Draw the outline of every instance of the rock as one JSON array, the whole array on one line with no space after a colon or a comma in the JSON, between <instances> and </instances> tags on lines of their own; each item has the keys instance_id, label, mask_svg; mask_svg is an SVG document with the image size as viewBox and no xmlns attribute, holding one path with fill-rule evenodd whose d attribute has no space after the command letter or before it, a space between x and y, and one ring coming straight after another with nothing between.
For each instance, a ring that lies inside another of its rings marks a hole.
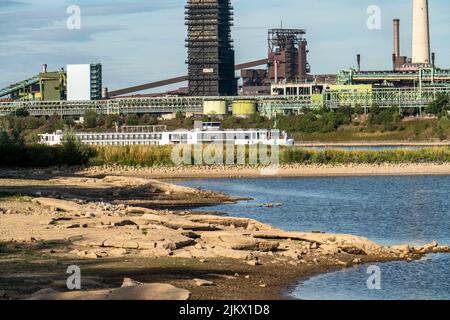
<instances>
[{"instance_id":1,"label":"rock","mask_svg":"<svg viewBox=\"0 0 450 320\"><path fill-rule=\"evenodd\" d=\"M0 290L0 298L5 298L6 296L6 291L4 290Z\"/></svg>"},{"instance_id":2,"label":"rock","mask_svg":"<svg viewBox=\"0 0 450 320\"><path fill-rule=\"evenodd\" d=\"M362 260L358 258L356 258L352 260L352 263L355 264L361 264L362 262Z\"/></svg>"},{"instance_id":3,"label":"rock","mask_svg":"<svg viewBox=\"0 0 450 320\"><path fill-rule=\"evenodd\" d=\"M319 251L325 255L334 255L339 253L340 251L340 250L337 246L333 245L321 245L319 249L321 250Z\"/></svg>"},{"instance_id":4,"label":"rock","mask_svg":"<svg viewBox=\"0 0 450 320\"><path fill-rule=\"evenodd\" d=\"M214 286L215 284L213 282L201 279L194 279L193 281L195 282L196 286L200 287L209 286Z\"/></svg>"},{"instance_id":5,"label":"rock","mask_svg":"<svg viewBox=\"0 0 450 320\"><path fill-rule=\"evenodd\" d=\"M71 224L64 227L67 229L74 229L81 228L81 225L79 224Z\"/></svg>"},{"instance_id":6,"label":"rock","mask_svg":"<svg viewBox=\"0 0 450 320\"><path fill-rule=\"evenodd\" d=\"M137 226L138 224L131 220L125 220L115 223L114 224L115 227L133 226Z\"/></svg>"},{"instance_id":7,"label":"rock","mask_svg":"<svg viewBox=\"0 0 450 320\"><path fill-rule=\"evenodd\" d=\"M85 257L86 256L88 252L86 251L78 251L77 249L77 255L81 257ZM74 251L75 253L75 250Z\"/></svg>"},{"instance_id":8,"label":"rock","mask_svg":"<svg viewBox=\"0 0 450 320\"><path fill-rule=\"evenodd\" d=\"M266 284L260 284L259 287L263 288L267 288L269 286Z\"/></svg>"},{"instance_id":9,"label":"rock","mask_svg":"<svg viewBox=\"0 0 450 320\"><path fill-rule=\"evenodd\" d=\"M264 252L275 251L279 248L279 243L275 241L268 241L254 238L237 233L225 232L220 233L208 234L203 235L202 239L208 244L219 246L229 249L240 251L255 251Z\"/></svg>"},{"instance_id":10,"label":"rock","mask_svg":"<svg viewBox=\"0 0 450 320\"><path fill-rule=\"evenodd\" d=\"M36 198L32 200L34 201L32 202L48 207L53 207L60 210L68 212L82 212L83 210L83 206L71 201L55 199L47 198Z\"/></svg>"},{"instance_id":11,"label":"rock","mask_svg":"<svg viewBox=\"0 0 450 320\"><path fill-rule=\"evenodd\" d=\"M95 252L95 253L97 257L98 258L105 258L109 256L110 255L106 252L104 251L99 251Z\"/></svg>"},{"instance_id":12,"label":"rock","mask_svg":"<svg viewBox=\"0 0 450 320\"><path fill-rule=\"evenodd\" d=\"M182 232L181 234L186 237L192 239L198 239L202 237L198 234L194 232L190 231L185 231L187 232Z\"/></svg>"},{"instance_id":13,"label":"rock","mask_svg":"<svg viewBox=\"0 0 450 320\"><path fill-rule=\"evenodd\" d=\"M97 259L98 257L96 253L94 252L88 252L85 256L85 258L92 259Z\"/></svg>"},{"instance_id":14,"label":"rock","mask_svg":"<svg viewBox=\"0 0 450 320\"><path fill-rule=\"evenodd\" d=\"M112 239L107 239L103 242L102 246L105 247L110 247L128 249L137 249L139 248L139 244L138 242L127 239L114 238Z\"/></svg>"},{"instance_id":15,"label":"rock","mask_svg":"<svg viewBox=\"0 0 450 320\"><path fill-rule=\"evenodd\" d=\"M186 217L188 218L187 219L191 221L199 223L203 223L212 225L216 225L232 227L233 226L236 228L242 228L246 229L248 227L249 223L252 220L245 218L222 217L218 216L209 216L195 215L191 215Z\"/></svg>"},{"instance_id":16,"label":"rock","mask_svg":"<svg viewBox=\"0 0 450 320\"><path fill-rule=\"evenodd\" d=\"M135 207L129 207L124 211L128 214L143 214L141 215L148 214L157 214L158 212L154 210L145 208Z\"/></svg>"},{"instance_id":17,"label":"rock","mask_svg":"<svg viewBox=\"0 0 450 320\"><path fill-rule=\"evenodd\" d=\"M70 242L82 241L85 238L81 235L76 235L78 236L74 236L67 238L67 241Z\"/></svg>"},{"instance_id":18,"label":"rock","mask_svg":"<svg viewBox=\"0 0 450 320\"><path fill-rule=\"evenodd\" d=\"M252 266L259 266L263 264L257 260L250 260L252 261L247 261L247 265L248 264Z\"/></svg>"},{"instance_id":19,"label":"rock","mask_svg":"<svg viewBox=\"0 0 450 320\"><path fill-rule=\"evenodd\" d=\"M289 250L282 252L282 255L286 257L293 258L291 259L297 260L301 259L301 254L296 250Z\"/></svg>"},{"instance_id":20,"label":"rock","mask_svg":"<svg viewBox=\"0 0 450 320\"><path fill-rule=\"evenodd\" d=\"M139 255L142 257L166 257L171 256L173 255L173 251L169 249L155 248L156 249L148 250L143 250L139 251Z\"/></svg>"},{"instance_id":21,"label":"rock","mask_svg":"<svg viewBox=\"0 0 450 320\"><path fill-rule=\"evenodd\" d=\"M249 224L246 229L250 231L260 231L260 229L256 226L252 224Z\"/></svg>"},{"instance_id":22,"label":"rock","mask_svg":"<svg viewBox=\"0 0 450 320\"><path fill-rule=\"evenodd\" d=\"M422 247L421 247L420 251L422 251L426 253L429 253L433 251L433 249L437 248L438 247L438 243L435 241L433 241L433 242Z\"/></svg>"},{"instance_id":23,"label":"rock","mask_svg":"<svg viewBox=\"0 0 450 320\"><path fill-rule=\"evenodd\" d=\"M347 263L342 261L338 259L337 258L336 263L337 265L341 265L346 267L349 265Z\"/></svg>"},{"instance_id":24,"label":"rock","mask_svg":"<svg viewBox=\"0 0 450 320\"><path fill-rule=\"evenodd\" d=\"M136 281L130 278L124 278L123 281L121 288L128 287L140 286L144 285L143 283Z\"/></svg>"},{"instance_id":25,"label":"rock","mask_svg":"<svg viewBox=\"0 0 450 320\"><path fill-rule=\"evenodd\" d=\"M9 209L4 213L7 215L11 215L12 214L12 210L10 209Z\"/></svg>"},{"instance_id":26,"label":"rock","mask_svg":"<svg viewBox=\"0 0 450 320\"><path fill-rule=\"evenodd\" d=\"M378 245L366 238L351 235L339 234L312 233L296 232L288 232L276 230L270 230L268 231L258 232L253 235L255 238L268 239L288 239L299 240L313 243L315 242L320 245L327 244L333 244L337 246L342 250L349 253L357 253L365 255L374 254L374 255L379 254L381 250L381 246Z\"/></svg>"},{"instance_id":27,"label":"rock","mask_svg":"<svg viewBox=\"0 0 450 320\"><path fill-rule=\"evenodd\" d=\"M156 283L152 284L144 284L136 286L132 286L115 289L111 289L90 291L81 291L59 292L49 289L42 290L30 296L27 300L107 300L128 300L132 301L139 300L143 301L148 300L162 300L166 301L173 300L189 300L191 293L187 290L178 288L168 284L163 284Z\"/></svg>"},{"instance_id":28,"label":"rock","mask_svg":"<svg viewBox=\"0 0 450 320\"><path fill-rule=\"evenodd\" d=\"M391 246L390 249L395 252L399 252L403 254L408 254L410 253L410 249L409 245L405 244L406 245L401 245Z\"/></svg>"},{"instance_id":29,"label":"rock","mask_svg":"<svg viewBox=\"0 0 450 320\"><path fill-rule=\"evenodd\" d=\"M279 242L263 241L258 241L250 240L246 242L243 242L233 245L232 248L234 250L257 251L264 252L276 251L279 246Z\"/></svg>"},{"instance_id":30,"label":"rock","mask_svg":"<svg viewBox=\"0 0 450 320\"><path fill-rule=\"evenodd\" d=\"M116 257L120 257L126 255L128 253L126 249L120 248L115 248L117 249L113 249L109 251L109 256Z\"/></svg>"},{"instance_id":31,"label":"rock","mask_svg":"<svg viewBox=\"0 0 450 320\"><path fill-rule=\"evenodd\" d=\"M218 229L216 227L209 224L203 223L197 223L176 215L167 215L163 216L151 214L146 214L142 216L142 219L147 220L154 223L158 223L175 230L184 229L182 230L201 231L214 231Z\"/></svg>"},{"instance_id":32,"label":"rock","mask_svg":"<svg viewBox=\"0 0 450 320\"><path fill-rule=\"evenodd\" d=\"M49 225L56 225L58 222L63 221L69 221L73 219L71 217L59 216L61 217L56 217L52 218L52 219L49 223Z\"/></svg>"},{"instance_id":33,"label":"rock","mask_svg":"<svg viewBox=\"0 0 450 320\"><path fill-rule=\"evenodd\" d=\"M433 252L440 253L450 253L450 246L439 246L435 248L434 247Z\"/></svg>"}]
</instances>

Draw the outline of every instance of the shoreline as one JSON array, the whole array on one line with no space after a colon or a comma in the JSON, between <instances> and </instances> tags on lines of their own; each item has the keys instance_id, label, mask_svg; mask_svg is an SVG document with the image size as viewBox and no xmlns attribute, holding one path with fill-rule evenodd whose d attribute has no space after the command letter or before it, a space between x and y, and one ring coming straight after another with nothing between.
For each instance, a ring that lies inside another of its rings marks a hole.
<instances>
[{"instance_id":1,"label":"shoreline","mask_svg":"<svg viewBox=\"0 0 450 320\"><path fill-rule=\"evenodd\" d=\"M426 148L443 147L450 147L450 141L436 142L416 141L418 142L410 141L364 141L360 142L356 141L329 142L314 141L306 141L302 142L295 143L295 147L305 148L312 147L369 147L422 147Z\"/></svg>"},{"instance_id":2,"label":"shoreline","mask_svg":"<svg viewBox=\"0 0 450 320\"><path fill-rule=\"evenodd\" d=\"M189 291L193 300L209 299L214 300L277 300L296 299L289 294L298 283L317 275L371 262L411 261L433 252L450 252L450 247L433 243L421 247L399 246L381 246L363 237L352 235L285 231L252 219L223 216L176 209L181 204L192 204L197 207L213 203L231 203L237 199L223 194L184 187L149 179L111 176L100 179L81 177L61 177L51 180L40 180L36 176L25 179L1 179L0 186L0 247L6 259L0 272L1 287L11 298L20 299L35 293L40 298L38 291L46 288L61 290L52 296L56 299L64 299L64 282L59 281L68 265L78 264L83 270L83 290L80 294L89 297L95 290L116 289L126 277L147 284L164 283ZM34 271L45 275L38 283L32 281ZM15 262L26 258L32 264L31 274L28 265ZM196 278L214 284L205 286L196 284ZM154 209L163 202L167 209ZM11 192L20 196L5 196ZM145 202L134 202L142 197ZM31 234L28 226L33 226Z\"/></svg>"},{"instance_id":3,"label":"shoreline","mask_svg":"<svg viewBox=\"0 0 450 320\"><path fill-rule=\"evenodd\" d=\"M109 175L119 175L140 176L155 179L217 179L240 178L267 178L296 177L300 178L305 177L323 177L394 176L443 176L450 175L450 163L438 164L433 163L415 164L406 164L356 164L334 165L304 165L300 164L286 165L281 165L273 171L271 168L260 167L256 166L206 166L194 167L196 166L145 168L140 168L113 166L92 167L80 170L74 174L78 175L94 176Z\"/></svg>"}]
</instances>

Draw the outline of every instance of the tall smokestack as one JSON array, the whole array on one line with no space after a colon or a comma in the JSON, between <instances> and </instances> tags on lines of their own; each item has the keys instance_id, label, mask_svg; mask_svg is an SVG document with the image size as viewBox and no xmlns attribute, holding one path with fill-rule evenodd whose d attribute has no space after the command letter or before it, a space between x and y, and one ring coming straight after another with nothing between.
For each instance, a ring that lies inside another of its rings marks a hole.
<instances>
[{"instance_id":1,"label":"tall smokestack","mask_svg":"<svg viewBox=\"0 0 450 320\"><path fill-rule=\"evenodd\" d=\"M399 57L400 55L400 21L399 19L395 19L393 20L394 26L394 53L396 57Z\"/></svg>"},{"instance_id":2,"label":"tall smokestack","mask_svg":"<svg viewBox=\"0 0 450 320\"><path fill-rule=\"evenodd\" d=\"M430 64L430 42L429 21L428 0L413 0L413 33L412 56L412 63L425 64Z\"/></svg>"}]
</instances>

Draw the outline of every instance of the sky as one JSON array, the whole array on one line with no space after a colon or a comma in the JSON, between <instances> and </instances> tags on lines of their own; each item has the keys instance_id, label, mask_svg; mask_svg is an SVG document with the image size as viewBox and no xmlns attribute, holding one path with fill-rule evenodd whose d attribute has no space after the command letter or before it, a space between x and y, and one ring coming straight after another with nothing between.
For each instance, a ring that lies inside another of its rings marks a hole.
<instances>
[{"instance_id":1,"label":"sky","mask_svg":"<svg viewBox=\"0 0 450 320\"><path fill-rule=\"evenodd\" d=\"M45 62L51 70L57 70L70 64L99 62L103 64L103 84L111 90L187 74L185 61L188 52L185 46L186 30L184 15L186 0L45 0L0 0L0 88L37 74ZM411 56L411 0L231 0L234 7L234 26L232 30L237 63L267 58L267 29L281 27L306 29L309 46L309 60L314 74L335 72L355 66L357 53L362 54L362 67L366 70L385 70L391 68L393 47L392 18L401 18L401 54ZM429 0L430 5L431 45L439 66L448 68L450 64L450 20L448 14L450 7L450 0ZM67 20L73 17L66 11L72 4L81 8L80 29L67 29ZM366 26L371 14L366 11L371 4L380 8L380 28L371 30Z\"/></svg>"}]
</instances>

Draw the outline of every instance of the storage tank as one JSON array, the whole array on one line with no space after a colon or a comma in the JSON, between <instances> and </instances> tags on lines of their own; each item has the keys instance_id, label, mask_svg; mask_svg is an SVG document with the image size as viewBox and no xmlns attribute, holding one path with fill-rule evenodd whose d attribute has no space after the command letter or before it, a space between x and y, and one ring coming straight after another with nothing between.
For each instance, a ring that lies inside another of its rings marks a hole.
<instances>
[{"instance_id":1,"label":"storage tank","mask_svg":"<svg viewBox=\"0 0 450 320\"><path fill-rule=\"evenodd\" d=\"M233 103L232 109L234 117L235 116L248 116L253 114L257 112L257 105L256 101L250 100L235 100Z\"/></svg>"},{"instance_id":2,"label":"storage tank","mask_svg":"<svg viewBox=\"0 0 450 320\"><path fill-rule=\"evenodd\" d=\"M226 115L228 112L227 107L227 103L226 101L216 100L217 101L212 100L210 101L204 101L203 104L203 114L206 115Z\"/></svg>"}]
</instances>

